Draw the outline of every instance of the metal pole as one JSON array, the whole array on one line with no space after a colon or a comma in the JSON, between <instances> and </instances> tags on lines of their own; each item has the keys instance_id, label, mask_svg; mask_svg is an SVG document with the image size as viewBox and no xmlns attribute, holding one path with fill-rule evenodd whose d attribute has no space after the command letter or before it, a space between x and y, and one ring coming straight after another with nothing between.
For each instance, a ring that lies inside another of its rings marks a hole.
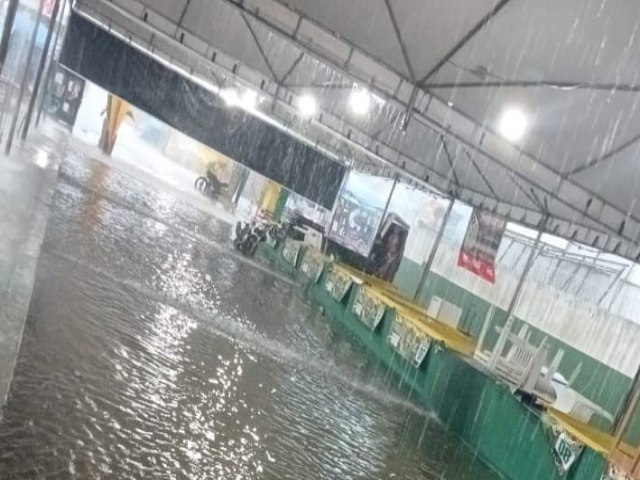
<instances>
[{"instance_id":1,"label":"metal pole","mask_svg":"<svg viewBox=\"0 0 640 480\"><path fill-rule=\"evenodd\" d=\"M33 87L33 91L29 101L28 108L26 114L24 126L21 136L22 140L26 140L30 125L32 115L34 110L36 98L38 95L40 85L53 33L53 26L55 25L60 7L61 0L56 0L48 26L47 36L46 37L44 46Z\"/></svg>"},{"instance_id":2,"label":"metal pole","mask_svg":"<svg viewBox=\"0 0 640 480\"><path fill-rule=\"evenodd\" d=\"M528 256L526 263L508 307L506 315L507 319L492 353L488 366L489 370L494 370L505 346L513 325L515 318L513 314L526 279L534 262L537 257L537 252L547 219L546 216L541 223L534 243Z\"/></svg>"},{"instance_id":3,"label":"metal pole","mask_svg":"<svg viewBox=\"0 0 640 480\"><path fill-rule=\"evenodd\" d=\"M615 439L614 448L618 448L622 440L622 437L633 416L634 412L640 401L640 368L639 366L634 377L630 389L626 394L621 407L617 413L611 431Z\"/></svg>"},{"instance_id":4,"label":"metal pole","mask_svg":"<svg viewBox=\"0 0 640 480\"><path fill-rule=\"evenodd\" d=\"M395 173L393 183L382 214L381 221L380 226L379 224L378 226L378 230L380 227L384 222L386 216L388 212L391 200L396 188L399 179L399 175Z\"/></svg>"},{"instance_id":5,"label":"metal pole","mask_svg":"<svg viewBox=\"0 0 640 480\"><path fill-rule=\"evenodd\" d=\"M242 166L242 170L240 176L240 180L233 195L232 202L236 208L240 198L243 192L249 177L250 173L249 168Z\"/></svg>"},{"instance_id":6,"label":"metal pole","mask_svg":"<svg viewBox=\"0 0 640 480\"><path fill-rule=\"evenodd\" d=\"M40 123L48 88L53 70L53 64L58 62L55 58L57 46L62 28L63 18L60 18L58 22L58 26L54 37L52 53L51 54L44 78L44 87L39 95L38 110L35 123L37 128ZM62 0L61 10L63 14L66 7L67 0Z\"/></svg>"},{"instance_id":7,"label":"metal pole","mask_svg":"<svg viewBox=\"0 0 640 480\"><path fill-rule=\"evenodd\" d=\"M0 39L0 72L1 74L8 54L11 35L18 7L19 7L19 0L10 0L7 8L2 35Z\"/></svg>"},{"instance_id":8,"label":"metal pole","mask_svg":"<svg viewBox=\"0 0 640 480\"><path fill-rule=\"evenodd\" d=\"M483 326L480 334L477 341L474 353L474 357L479 357L482 353L482 349L486 335L492 322L495 310L495 305L491 304L487 312Z\"/></svg>"},{"instance_id":9,"label":"metal pole","mask_svg":"<svg viewBox=\"0 0 640 480\"><path fill-rule=\"evenodd\" d=\"M348 177L352 171L350 169L349 172L343 176L340 187L333 206L331 218L324 236L324 244L322 253L326 254L328 247L329 237L334 223L339 201L341 196Z\"/></svg>"},{"instance_id":10,"label":"metal pole","mask_svg":"<svg viewBox=\"0 0 640 480\"><path fill-rule=\"evenodd\" d=\"M12 146L14 137L18 122L22 101L28 82L29 78L28 78L31 61L33 57L37 35L39 28L44 6L44 0L40 0L39 8L30 41L28 53L23 75L18 95L16 106L14 110L5 148L4 154L9 156Z\"/></svg>"},{"instance_id":11,"label":"metal pole","mask_svg":"<svg viewBox=\"0 0 640 480\"><path fill-rule=\"evenodd\" d=\"M447 224L455 202L455 198L451 197L445 213L442 220L435 240L430 252L422 274L413 297L413 301L417 301L421 292L425 285L440 244Z\"/></svg>"}]
</instances>

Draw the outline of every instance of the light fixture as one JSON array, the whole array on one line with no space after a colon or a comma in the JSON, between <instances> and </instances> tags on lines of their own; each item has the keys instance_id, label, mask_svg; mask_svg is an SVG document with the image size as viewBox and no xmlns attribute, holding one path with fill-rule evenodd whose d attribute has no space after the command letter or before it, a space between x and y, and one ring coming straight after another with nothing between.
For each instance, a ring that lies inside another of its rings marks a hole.
<instances>
[{"instance_id":1,"label":"light fixture","mask_svg":"<svg viewBox=\"0 0 640 480\"><path fill-rule=\"evenodd\" d=\"M254 91L250 89L245 90L240 96L238 89L234 88L226 88L220 91L220 95L227 105L231 107L241 107L248 110L253 109L257 106L258 100L258 94Z\"/></svg>"},{"instance_id":2,"label":"light fixture","mask_svg":"<svg viewBox=\"0 0 640 480\"><path fill-rule=\"evenodd\" d=\"M371 102L371 97L369 93L365 90L361 89L355 89L351 94L349 103L351 107L352 111L358 115L362 115L366 114L369 110Z\"/></svg>"},{"instance_id":3,"label":"light fixture","mask_svg":"<svg viewBox=\"0 0 640 480\"><path fill-rule=\"evenodd\" d=\"M239 95L237 89L233 88L225 88L220 91L220 96L225 102L229 106L235 107L241 105L241 100Z\"/></svg>"},{"instance_id":4,"label":"light fixture","mask_svg":"<svg viewBox=\"0 0 640 480\"><path fill-rule=\"evenodd\" d=\"M246 109L253 109L257 106L258 102L258 94L254 91L248 88L242 95L240 99L241 101L241 105Z\"/></svg>"},{"instance_id":5,"label":"light fixture","mask_svg":"<svg viewBox=\"0 0 640 480\"><path fill-rule=\"evenodd\" d=\"M306 94L298 98L297 105L300 112L303 116L311 116L315 114L317 110L316 100L310 95Z\"/></svg>"},{"instance_id":6,"label":"light fixture","mask_svg":"<svg viewBox=\"0 0 640 480\"><path fill-rule=\"evenodd\" d=\"M524 112L518 108L510 107L503 111L499 124L499 131L503 137L512 142L516 142L522 138L526 130L528 123L527 118Z\"/></svg>"}]
</instances>

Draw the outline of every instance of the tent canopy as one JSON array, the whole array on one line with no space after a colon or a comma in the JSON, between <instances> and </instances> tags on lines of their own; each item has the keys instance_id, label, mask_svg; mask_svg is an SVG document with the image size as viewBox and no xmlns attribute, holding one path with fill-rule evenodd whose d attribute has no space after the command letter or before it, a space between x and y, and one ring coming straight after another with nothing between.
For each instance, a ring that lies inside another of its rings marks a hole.
<instances>
[{"instance_id":1,"label":"tent canopy","mask_svg":"<svg viewBox=\"0 0 640 480\"><path fill-rule=\"evenodd\" d=\"M186 72L219 87L235 86L252 87L266 99L258 109L318 146L333 152L341 161L379 174L397 173L475 206L494 211L514 221L636 260L640 253L640 204L638 197L640 174L640 111L636 108L640 89L640 36L636 0L362 0L78 0L76 9ZM521 111L527 125L521 139L508 141L499 127L503 113L509 108ZM365 89L372 94L369 113L357 116L349 106L349 98L356 89ZM310 121L302 121L296 108L297 98L312 94L320 108Z\"/></svg>"}]
</instances>

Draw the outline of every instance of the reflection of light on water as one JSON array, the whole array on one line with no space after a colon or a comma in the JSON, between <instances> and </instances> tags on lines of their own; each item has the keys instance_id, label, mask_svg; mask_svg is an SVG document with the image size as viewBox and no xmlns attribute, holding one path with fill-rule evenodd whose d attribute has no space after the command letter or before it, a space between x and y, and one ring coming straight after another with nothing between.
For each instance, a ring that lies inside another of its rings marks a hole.
<instances>
[{"instance_id":1,"label":"reflection of light on water","mask_svg":"<svg viewBox=\"0 0 640 480\"><path fill-rule=\"evenodd\" d=\"M244 355L236 351L230 359L218 354L216 361L218 365L214 378L202 379L203 383L202 391L197 393L197 400L185 402L181 405L183 409L181 413L188 425L189 433L178 447L188 460L192 471L206 473L205 478L238 478L247 479L254 478L257 473L263 472L261 439L256 427L249 423L255 415L254 409L247 402L239 392L243 374Z\"/></svg>"}]
</instances>

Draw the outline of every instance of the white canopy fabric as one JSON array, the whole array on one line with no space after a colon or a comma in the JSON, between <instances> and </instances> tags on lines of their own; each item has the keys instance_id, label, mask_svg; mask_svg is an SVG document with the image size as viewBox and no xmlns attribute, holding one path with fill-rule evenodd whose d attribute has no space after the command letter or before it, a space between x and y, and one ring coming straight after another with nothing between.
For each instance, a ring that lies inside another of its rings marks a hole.
<instances>
[{"instance_id":1,"label":"white canopy fabric","mask_svg":"<svg viewBox=\"0 0 640 480\"><path fill-rule=\"evenodd\" d=\"M379 173L398 173L473 205L492 210L511 220L635 260L640 257L640 157L640 112L637 108L640 91L640 10L634 0L267 0L77 0L76 9L198 79L220 87L239 85L252 87L265 98L258 110L342 161ZM514 107L524 112L528 125L522 140L512 144L501 136L498 126L503 110ZM355 89L365 89L373 94L370 113L358 116L349 108L349 97ZM320 107L312 120L301 119L294 105L302 94L313 94Z\"/></svg>"}]
</instances>

